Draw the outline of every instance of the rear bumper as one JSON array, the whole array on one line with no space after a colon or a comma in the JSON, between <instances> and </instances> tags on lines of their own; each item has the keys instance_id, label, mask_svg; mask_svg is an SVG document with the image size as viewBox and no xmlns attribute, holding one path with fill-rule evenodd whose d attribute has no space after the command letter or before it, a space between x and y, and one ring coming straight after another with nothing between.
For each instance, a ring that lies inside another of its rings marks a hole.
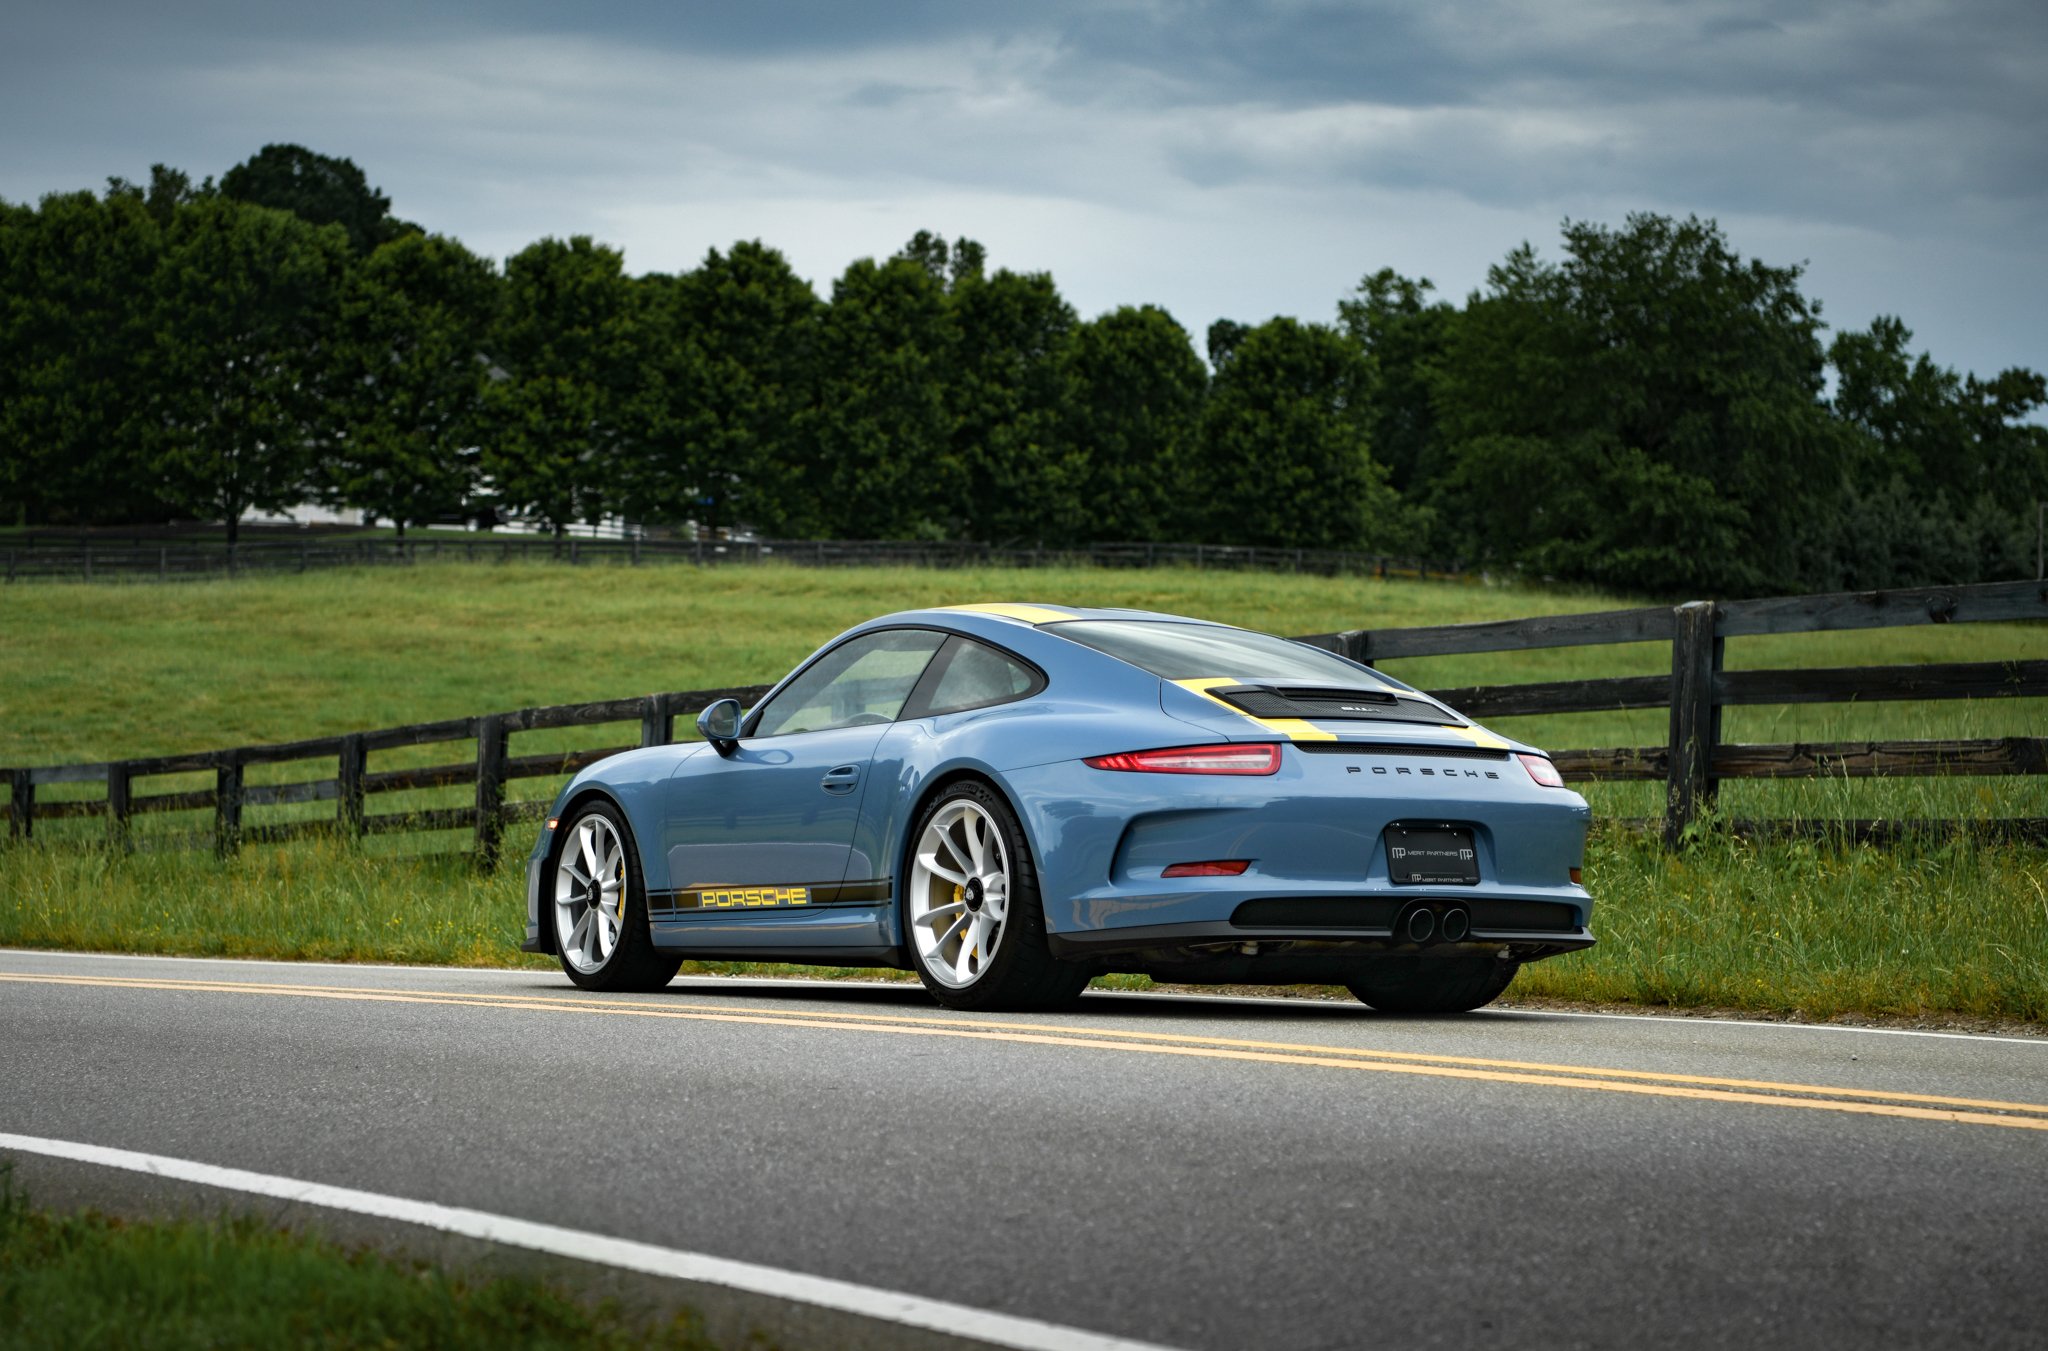
<instances>
[{"instance_id":1,"label":"rear bumper","mask_svg":"<svg viewBox=\"0 0 2048 1351\"><path fill-rule=\"evenodd\" d=\"M1188 960L1256 947L1263 953L1289 951L1302 955L1312 952L1330 956L1361 956L1475 953L1499 955L1505 950L1511 960L1530 961L1592 947L1597 941L1588 927L1564 931L1517 931L1474 928L1462 941L1414 943L1387 929L1242 926L1225 921L1125 927L1091 932L1047 935L1052 954L1066 960L1102 959L1139 954L1153 960Z\"/></svg>"},{"instance_id":2,"label":"rear bumper","mask_svg":"<svg viewBox=\"0 0 2048 1351\"><path fill-rule=\"evenodd\" d=\"M1387 931L1251 927L1221 921L1134 927L1081 934L1047 935L1054 956L1104 972L1132 972L1179 984L1346 984L1370 972L1374 965L1480 959L1525 963L1592 947L1597 940L1583 927L1568 931L1479 931L1457 942L1414 943Z\"/></svg>"}]
</instances>

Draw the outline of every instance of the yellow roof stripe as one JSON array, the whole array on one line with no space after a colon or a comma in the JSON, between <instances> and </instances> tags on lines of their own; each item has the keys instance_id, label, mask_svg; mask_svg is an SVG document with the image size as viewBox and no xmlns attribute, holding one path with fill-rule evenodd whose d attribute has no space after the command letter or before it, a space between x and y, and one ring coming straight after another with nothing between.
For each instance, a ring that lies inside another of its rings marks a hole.
<instances>
[{"instance_id":1,"label":"yellow roof stripe","mask_svg":"<svg viewBox=\"0 0 2048 1351\"><path fill-rule=\"evenodd\" d=\"M947 610L988 614L1014 619L1035 625L1045 623L1070 620L1076 617L1075 612L1034 605L1010 603L978 603L939 607Z\"/></svg>"},{"instance_id":2,"label":"yellow roof stripe","mask_svg":"<svg viewBox=\"0 0 2048 1351\"><path fill-rule=\"evenodd\" d=\"M1339 739L1336 735L1301 719L1265 719L1252 716L1210 693L1214 687L1248 683L1238 678L1203 678L1188 680L1180 680L1173 683L1212 702L1229 711L1292 741L1334 741Z\"/></svg>"}]
</instances>

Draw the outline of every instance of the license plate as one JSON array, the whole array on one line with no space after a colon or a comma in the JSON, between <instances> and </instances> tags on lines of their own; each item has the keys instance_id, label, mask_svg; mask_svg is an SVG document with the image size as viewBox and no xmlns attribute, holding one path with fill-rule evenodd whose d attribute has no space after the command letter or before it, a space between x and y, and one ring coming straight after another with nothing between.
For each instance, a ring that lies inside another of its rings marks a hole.
<instances>
[{"instance_id":1,"label":"license plate","mask_svg":"<svg viewBox=\"0 0 2048 1351\"><path fill-rule=\"evenodd\" d=\"M1472 831L1468 828L1445 826L1390 826L1385 833L1391 878L1397 884L1430 885L1472 885L1480 881Z\"/></svg>"}]
</instances>

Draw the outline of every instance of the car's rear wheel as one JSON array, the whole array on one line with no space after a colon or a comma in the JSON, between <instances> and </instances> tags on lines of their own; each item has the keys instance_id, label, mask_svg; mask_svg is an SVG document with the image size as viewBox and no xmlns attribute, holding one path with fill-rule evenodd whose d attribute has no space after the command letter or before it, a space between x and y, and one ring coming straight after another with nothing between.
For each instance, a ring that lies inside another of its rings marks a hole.
<instances>
[{"instance_id":1,"label":"car's rear wheel","mask_svg":"<svg viewBox=\"0 0 2048 1351\"><path fill-rule=\"evenodd\" d=\"M1488 955L1464 957L1412 957L1383 959L1375 963L1370 973L1348 982L1346 987L1363 1003L1387 1013L1448 1013L1470 1011L1490 1003L1508 988L1521 964Z\"/></svg>"},{"instance_id":2,"label":"car's rear wheel","mask_svg":"<svg viewBox=\"0 0 2048 1351\"><path fill-rule=\"evenodd\" d=\"M648 928L643 881L621 815L607 803L595 802L581 808L563 834L555 859L552 911L559 958L568 977L581 988L604 991L647 991L663 988L679 969L681 959L655 949Z\"/></svg>"},{"instance_id":3,"label":"car's rear wheel","mask_svg":"<svg viewBox=\"0 0 2048 1351\"><path fill-rule=\"evenodd\" d=\"M964 781L946 790L923 814L912 837L904 907L905 941L922 982L939 1002L953 1008L975 1010L1043 1008L1071 1003L1088 983L1087 970L1051 957L1033 862L1015 815L999 794L980 782Z\"/></svg>"}]
</instances>

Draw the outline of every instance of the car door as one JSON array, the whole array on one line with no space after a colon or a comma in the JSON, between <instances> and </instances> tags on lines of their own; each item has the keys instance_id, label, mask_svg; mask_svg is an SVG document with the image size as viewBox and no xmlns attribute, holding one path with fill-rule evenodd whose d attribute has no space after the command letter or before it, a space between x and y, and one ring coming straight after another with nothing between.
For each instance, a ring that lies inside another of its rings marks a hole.
<instances>
[{"instance_id":1,"label":"car door","mask_svg":"<svg viewBox=\"0 0 2048 1351\"><path fill-rule=\"evenodd\" d=\"M795 921L821 907L883 898L841 897L872 754L947 635L925 629L889 629L859 635L821 655L751 715L730 755L698 754L678 767L664 839L672 895L665 899L677 922L735 911L769 912Z\"/></svg>"}]
</instances>

